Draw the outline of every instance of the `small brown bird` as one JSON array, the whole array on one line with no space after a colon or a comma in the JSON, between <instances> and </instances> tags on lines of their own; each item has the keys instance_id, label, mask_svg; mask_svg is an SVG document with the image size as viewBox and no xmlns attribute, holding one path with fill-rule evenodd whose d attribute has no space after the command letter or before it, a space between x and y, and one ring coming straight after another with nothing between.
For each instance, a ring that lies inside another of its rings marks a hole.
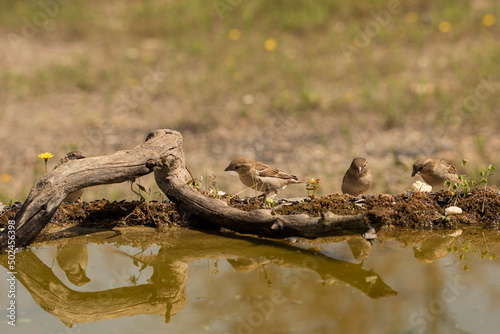
<instances>
[{"instance_id":1,"label":"small brown bird","mask_svg":"<svg viewBox=\"0 0 500 334\"><path fill-rule=\"evenodd\" d=\"M72 151L68 153L67 152L66 156L61 159L60 162L54 169L58 168L58 167L67 162L71 160L73 160L82 159L86 157L79 151ZM80 199L84 191L85 190L81 189L69 194L65 199L64 201L67 202L74 202Z\"/></svg>"},{"instance_id":2,"label":"small brown bird","mask_svg":"<svg viewBox=\"0 0 500 334\"><path fill-rule=\"evenodd\" d=\"M349 168L344 175L342 184L341 189L344 194L349 194L354 196L365 195L370 189L373 183L373 176L371 171L365 158L357 157L352 162Z\"/></svg>"},{"instance_id":3,"label":"small brown bird","mask_svg":"<svg viewBox=\"0 0 500 334\"><path fill-rule=\"evenodd\" d=\"M306 181L295 176L244 156L238 156L231 161L225 170L226 171L233 171L237 172L241 182L245 185L259 191L264 192L264 201L268 195L271 191L278 195L280 189L284 189L289 184L305 183Z\"/></svg>"},{"instance_id":4,"label":"small brown bird","mask_svg":"<svg viewBox=\"0 0 500 334\"><path fill-rule=\"evenodd\" d=\"M449 162L443 159L437 159L424 157L419 159L415 162L413 166L413 170L411 176L413 177L418 174L419 174L425 182L433 187L438 186L443 187L445 182L449 180L453 183L457 183L461 182L457 174L457 169Z\"/></svg>"}]
</instances>

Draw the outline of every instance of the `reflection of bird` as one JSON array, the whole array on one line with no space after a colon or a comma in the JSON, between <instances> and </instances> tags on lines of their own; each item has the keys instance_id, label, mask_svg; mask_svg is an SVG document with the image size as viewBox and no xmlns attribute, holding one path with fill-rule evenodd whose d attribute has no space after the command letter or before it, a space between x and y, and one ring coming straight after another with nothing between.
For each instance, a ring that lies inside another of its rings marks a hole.
<instances>
[{"instance_id":1,"label":"reflection of bird","mask_svg":"<svg viewBox=\"0 0 500 334\"><path fill-rule=\"evenodd\" d=\"M443 187L444 183L449 180L453 183L459 183L460 181L457 174L457 169L449 162L443 159L439 159L429 158L424 157L419 159L415 162L413 166L413 170L411 176L413 177L418 174L419 174L425 182L434 187L437 186Z\"/></svg>"},{"instance_id":2,"label":"reflection of bird","mask_svg":"<svg viewBox=\"0 0 500 334\"><path fill-rule=\"evenodd\" d=\"M342 184L341 188L342 192L355 196L361 195L362 194L366 195L373 183L373 176L367 162L365 158L357 157L352 162L349 168L344 175Z\"/></svg>"},{"instance_id":3,"label":"reflection of bird","mask_svg":"<svg viewBox=\"0 0 500 334\"><path fill-rule=\"evenodd\" d=\"M280 189L284 189L288 184L305 183L305 181L295 176L244 156L238 156L232 160L225 170L226 171L234 171L238 173L241 183L258 191L264 192L264 199L271 192L278 194Z\"/></svg>"},{"instance_id":4,"label":"reflection of bird","mask_svg":"<svg viewBox=\"0 0 500 334\"><path fill-rule=\"evenodd\" d=\"M54 169L71 160L73 160L82 159L86 157L79 151L72 151L68 153L67 153L65 157L60 160L60 162ZM82 195L84 191L85 190L81 189L69 194L65 199L64 201L69 202L74 202L78 200Z\"/></svg>"},{"instance_id":5,"label":"reflection of bird","mask_svg":"<svg viewBox=\"0 0 500 334\"><path fill-rule=\"evenodd\" d=\"M359 261L363 261L367 259L370 253L372 246L372 242L362 237L360 237L356 236L349 239L347 242L355 259Z\"/></svg>"},{"instance_id":6,"label":"reflection of bird","mask_svg":"<svg viewBox=\"0 0 500 334\"><path fill-rule=\"evenodd\" d=\"M82 243L83 244L69 245L67 244L57 247L57 261L62 270L66 273L68 280L75 285L81 286L89 282L90 280L86 275L86 270L88 258L88 254L87 245Z\"/></svg>"},{"instance_id":7,"label":"reflection of bird","mask_svg":"<svg viewBox=\"0 0 500 334\"><path fill-rule=\"evenodd\" d=\"M448 255L450 251L449 248L455 239L455 238L448 236L444 238L440 236L438 237L431 237L427 239L422 243L420 247L413 247L414 256L419 262L428 264L433 262Z\"/></svg>"}]
</instances>

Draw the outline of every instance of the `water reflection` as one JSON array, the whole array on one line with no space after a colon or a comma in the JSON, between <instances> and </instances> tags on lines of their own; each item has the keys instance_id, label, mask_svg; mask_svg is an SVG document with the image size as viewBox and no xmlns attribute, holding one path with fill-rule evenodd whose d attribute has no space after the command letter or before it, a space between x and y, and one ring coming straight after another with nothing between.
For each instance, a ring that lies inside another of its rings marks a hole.
<instances>
[{"instance_id":1,"label":"water reflection","mask_svg":"<svg viewBox=\"0 0 500 334\"><path fill-rule=\"evenodd\" d=\"M75 243L71 240L70 240L61 245L57 245L57 261L60 267L66 274L69 281L75 285L81 286L91 281L86 275L86 271L88 256L87 243L82 242L81 240Z\"/></svg>"},{"instance_id":2,"label":"water reflection","mask_svg":"<svg viewBox=\"0 0 500 334\"><path fill-rule=\"evenodd\" d=\"M211 285L219 285L218 294L234 291L235 300L226 307L226 312L235 316L227 323L232 323L230 328L215 332L252 332L267 322L273 323L280 317L271 319L269 314L277 315L295 305L303 303L292 295L300 290L305 299L316 300L316 308L323 313L337 304L331 320L323 319L316 332L329 333L333 322L338 326L356 315L364 321L372 317L364 305L369 300L388 300L383 305L397 305L401 302L391 302L399 293L382 279L395 275L391 265L409 267L408 259L393 263L389 260L370 261L373 244L361 237L337 238L341 243L333 243L294 245L284 242L232 235L223 236L185 230L156 233L147 230L117 234L110 232L95 233L91 238L79 237L46 243L43 249L55 251L52 261L40 257L35 249L17 253L17 279L31 295L34 301L47 312L58 318L68 327L83 323L94 323L104 320L143 315L160 315L165 323L171 322L180 311L188 308L190 312L200 305L194 301L192 308L188 307L188 266L191 270L191 281L199 279L191 264L199 265L201 261L216 261L209 277L221 271L222 275ZM418 246L410 247L417 262L425 266L419 269L429 282L419 293L427 298L420 303L426 307L407 311L406 320L400 320L409 328L438 328L451 320L446 307L464 294L463 284L452 278L445 278L440 268L432 263L447 256L461 234L457 233L452 235L432 236L422 241ZM254 272L269 290L265 294L251 302L253 309L243 311L235 309L232 305L242 296L255 294L257 290L251 291L256 284L247 282ZM115 281L117 267L123 268L118 275L127 278L120 288L111 283L96 290L90 281ZM321 287L336 286L335 298L323 298ZM56 261L68 279L65 283L53 266ZM98 249L99 258L89 258L88 241L91 248ZM343 316L340 305L360 312ZM222 282L231 271L239 278ZM87 269L100 266L109 268L88 273ZM405 288L404 297L408 292L408 286L399 282L397 290ZM7 256L1 255L0 263L7 268ZM358 292L359 297L349 297L353 289ZM414 284L410 274L406 283ZM334 247L344 247L349 254ZM386 262L388 266L372 265ZM366 269L367 264L376 269Z\"/></svg>"},{"instance_id":3,"label":"water reflection","mask_svg":"<svg viewBox=\"0 0 500 334\"><path fill-rule=\"evenodd\" d=\"M167 323L171 317L186 306L186 286L189 263L202 259L212 259L227 258L232 267L237 271L245 273L264 265L273 264L283 268L289 268L318 274L324 282L344 282L359 290L371 298L387 297L398 294L384 283L377 273L365 270L356 264L331 258L312 250L300 250L283 242L262 240L246 237L235 237L231 238L199 233L191 233L190 237L177 239L167 245L161 245L155 255L131 255L121 252L135 264L140 263L144 266L151 266L153 270L149 283L94 292L82 292L73 290L58 279L52 270L45 264L29 249L17 255L17 278L31 294L36 302L48 312L54 315L70 326L75 323L81 323L141 314L163 314ZM90 281L85 272L88 254L86 245L79 238L64 241L62 245L57 246L57 261L66 274L70 282L78 286L82 285ZM294 283L293 278L288 278L290 284ZM120 242L113 237L114 242ZM5 265L4 258L1 263Z\"/></svg>"},{"instance_id":4,"label":"water reflection","mask_svg":"<svg viewBox=\"0 0 500 334\"><path fill-rule=\"evenodd\" d=\"M370 253L373 243L373 239L368 240L360 236L354 236L347 240L347 244L348 244L355 259L359 261L363 261L367 259Z\"/></svg>"}]
</instances>

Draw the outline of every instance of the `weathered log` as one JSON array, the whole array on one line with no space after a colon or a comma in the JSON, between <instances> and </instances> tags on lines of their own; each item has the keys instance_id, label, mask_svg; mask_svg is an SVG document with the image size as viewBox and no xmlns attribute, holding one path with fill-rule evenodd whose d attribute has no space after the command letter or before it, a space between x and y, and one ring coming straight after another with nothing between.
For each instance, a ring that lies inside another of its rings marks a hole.
<instances>
[{"instance_id":1,"label":"weathered log","mask_svg":"<svg viewBox=\"0 0 500 334\"><path fill-rule=\"evenodd\" d=\"M295 215L272 215L270 210L259 209L248 212L227 206L227 204L219 200L205 196L197 192L191 187L164 169L155 170L155 179L160 188L172 201L177 203L179 212L184 218L223 227L242 234L252 234L260 236L274 238L297 237L314 238L346 234L360 234L373 233L376 226L372 226L368 218L368 214L342 216L326 213L321 217L311 217L305 214Z\"/></svg>"},{"instance_id":2,"label":"weathered log","mask_svg":"<svg viewBox=\"0 0 500 334\"><path fill-rule=\"evenodd\" d=\"M222 201L202 195L184 182L185 162L182 147L182 137L179 132L172 130L156 130L149 134L145 143L129 150L119 151L111 155L70 161L48 173L32 188L23 206L14 218L16 227L15 240L15 247L23 247L30 243L46 225L68 194L86 187L128 181L147 174L154 170L156 182L169 199L178 204L180 213L187 219L222 227L238 232L273 238L296 237L314 238L333 235L374 233L380 223L366 215L345 216L325 215L321 217L310 217L306 215L271 215L267 210L257 210L246 212L230 207ZM6 250L8 245L8 228L0 234L0 250Z\"/></svg>"},{"instance_id":3,"label":"weathered log","mask_svg":"<svg viewBox=\"0 0 500 334\"><path fill-rule=\"evenodd\" d=\"M30 243L40 232L44 228L67 195L82 188L105 184L118 183L133 179L151 173L154 167L163 164L163 159L168 156L171 151L176 151L181 145L182 136L175 131L159 130L150 134L146 143L129 150L119 151L111 155L69 161L48 173L34 185L22 207L14 218L15 224L15 247L23 247ZM6 228L0 235L0 250L6 250L8 243L8 229Z\"/></svg>"}]
</instances>

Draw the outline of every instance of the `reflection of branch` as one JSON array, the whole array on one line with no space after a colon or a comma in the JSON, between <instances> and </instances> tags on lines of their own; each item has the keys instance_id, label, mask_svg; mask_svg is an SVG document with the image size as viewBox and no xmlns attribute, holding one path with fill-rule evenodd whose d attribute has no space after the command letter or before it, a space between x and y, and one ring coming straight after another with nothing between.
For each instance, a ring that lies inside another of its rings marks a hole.
<instances>
[{"instance_id":1,"label":"reflection of branch","mask_svg":"<svg viewBox=\"0 0 500 334\"><path fill-rule=\"evenodd\" d=\"M272 263L281 267L316 273L326 282L330 282L334 280L342 281L354 287L372 298L386 297L398 294L387 286L378 275L372 271L365 270L359 265L329 257L315 251L299 249L281 241L274 241L234 235L230 238L209 234L203 234L190 231L189 237L169 240L170 247L162 247L158 253L156 261L149 256L145 258L131 256L125 253L125 255L143 263L150 263L154 268L160 262L175 263L181 262L188 263L203 259L220 259L227 258L234 269L240 272L249 272L261 265Z\"/></svg>"},{"instance_id":2,"label":"reflection of branch","mask_svg":"<svg viewBox=\"0 0 500 334\"><path fill-rule=\"evenodd\" d=\"M91 322L141 314L162 314L168 320L171 314L175 314L185 307L186 297L185 291L186 285L187 264L184 268L184 273L178 276L175 275L183 271L177 265L175 274L170 273L169 285L161 284L161 279L154 284L147 284L131 287L124 287L95 292L83 292L75 291L65 286L43 262L32 251L26 250L17 254L16 262L17 278L31 294L33 298L43 309L57 317L63 322L69 326L75 323ZM7 255L0 255L0 263L7 268ZM163 276L169 275L168 270L164 265L160 270Z\"/></svg>"},{"instance_id":3,"label":"reflection of branch","mask_svg":"<svg viewBox=\"0 0 500 334\"><path fill-rule=\"evenodd\" d=\"M317 273L325 282L337 281L341 281L348 284L364 293L371 298L377 298L397 295L397 292L393 290L383 282L379 275L372 271L363 270L360 265L328 257L318 252L311 250L300 250L300 254L295 247L278 242L267 242L262 247L262 253L259 254L260 258L267 255L270 260L278 266ZM277 248L276 244L280 245Z\"/></svg>"},{"instance_id":4,"label":"reflection of branch","mask_svg":"<svg viewBox=\"0 0 500 334\"><path fill-rule=\"evenodd\" d=\"M342 281L359 290L371 298L377 298L398 294L387 286L377 274L363 269L358 265L328 257L315 251L299 249L281 241L273 241L241 236L225 237L193 231L163 233L161 241L149 237L148 242L140 246L145 247L155 244L163 244L156 255L140 254L133 256L126 254L133 261L138 261L153 268L153 274L149 280L150 284L117 288L95 292L79 292L66 287L42 261L30 249L17 253L17 278L31 294L36 302L44 309L69 325L143 314L163 314L168 322L169 318L184 308L186 304L187 267L189 263L202 259L227 259L238 272L250 271L261 265L272 263L278 266L318 274L325 282ZM117 245L129 243L125 235L119 235L111 239ZM0 264L7 268L7 255L0 256ZM107 240L108 232L92 236ZM78 244L80 238L73 238L73 242ZM61 244L52 241L44 244ZM144 231L140 235L145 238Z\"/></svg>"}]
</instances>

